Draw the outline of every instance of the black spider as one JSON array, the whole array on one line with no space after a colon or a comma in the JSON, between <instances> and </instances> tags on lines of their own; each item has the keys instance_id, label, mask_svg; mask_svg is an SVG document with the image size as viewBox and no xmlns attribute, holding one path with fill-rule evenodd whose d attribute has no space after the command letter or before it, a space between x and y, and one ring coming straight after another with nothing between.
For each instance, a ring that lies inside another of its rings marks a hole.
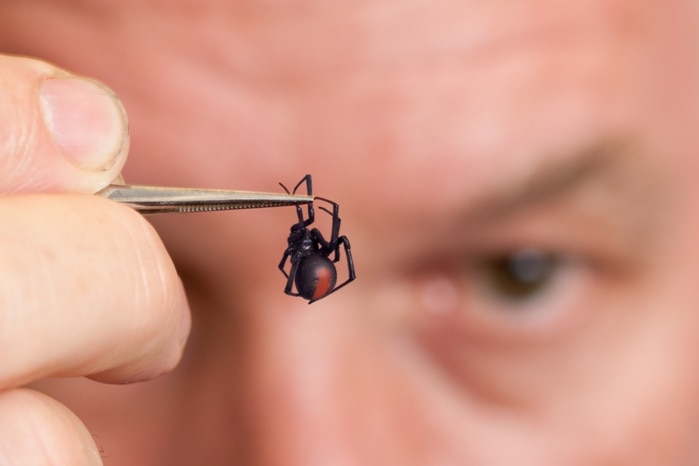
<instances>
[{"instance_id":1,"label":"black spider","mask_svg":"<svg viewBox=\"0 0 699 466\"><path fill-rule=\"evenodd\" d=\"M332 206L332 211L322 206L318 207L332 216L332 229L330 240L327 242L318 228L308 229L315 221L313 202L307 205L308 218L304 218L304 213L301 206L296 206L298 222L292 225L288 240L288 245L278 267L287 278L287 282L284 292L291 296L299 296L309 300L309 304L323 298L345 286L356 278L354 265L350 249L350 243L346 236L339 236L340 222L338 204L330 200L319 197L314 197L314 201L323 201ZM348 270L348 278L337 286L337 271L334 264L340 261L340 248L344 248ZM292 193L295 194L299 187L305 182L308 195L312 195L312 181L310 173L304 177L294 188ZM286 264L289 257L291 266L289 272L285 271ZM280 183L284 190L289 193L288 189Z\"/></svg>"}]
</instances>

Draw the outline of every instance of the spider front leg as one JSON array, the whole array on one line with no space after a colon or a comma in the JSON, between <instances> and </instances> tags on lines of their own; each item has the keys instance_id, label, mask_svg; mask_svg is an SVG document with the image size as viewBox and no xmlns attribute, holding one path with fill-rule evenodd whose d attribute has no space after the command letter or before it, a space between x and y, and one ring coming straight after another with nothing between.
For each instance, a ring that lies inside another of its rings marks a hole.
<instances>
[{"instance_id":1,"label":"spider front leg","mask_svg":"<svg viewBox=\"0 0 699 466\"><path fill-rule=\"evenodd\" d=\"M312 178L310 174L306 174L297 184L294 188L293 190L293 194L296 194L296 192L301 185L305 182L306 184L306 191L309 196L312 196Z\"/></svg>"},{"instance_id":2,"label":"spider front leg","mask_svg":"<svg viewBox=\"0 0 699 466\"><path fill-rule=\"evenodd\" d=\"M305 228L314 223L314 213L313 202L307 204L308 218L304 219L302 207L297 205L296 208L299 224ZM281 187L285 190L287 194L295 194L301 185L305 183L306 185L306 193L310 196L312 196L312 178L310 174L306 174L295 186L292 192L289 191L283 183L279 183Z\"/></svg>"}]
</instances>

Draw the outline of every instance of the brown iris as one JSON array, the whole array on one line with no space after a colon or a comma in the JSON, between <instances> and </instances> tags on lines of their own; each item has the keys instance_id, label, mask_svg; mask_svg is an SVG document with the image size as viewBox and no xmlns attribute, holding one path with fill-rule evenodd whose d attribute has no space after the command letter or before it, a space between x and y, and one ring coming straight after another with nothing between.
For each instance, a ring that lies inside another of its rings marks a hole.
<instances>
[{"instance_id":1,"label":"brown iris","mask_svg":"<svg viewBox=\"0 0 699 466\"><path fill-rule=\"evenodd\" d=\"M523 249L512 253L494 257L483 262L483 268L488 284L497 295L504 298L514 300L523 300L534 296L545 288L552 279L558 261L553 254L534 249Z\"/></svg>"}]
</instances>

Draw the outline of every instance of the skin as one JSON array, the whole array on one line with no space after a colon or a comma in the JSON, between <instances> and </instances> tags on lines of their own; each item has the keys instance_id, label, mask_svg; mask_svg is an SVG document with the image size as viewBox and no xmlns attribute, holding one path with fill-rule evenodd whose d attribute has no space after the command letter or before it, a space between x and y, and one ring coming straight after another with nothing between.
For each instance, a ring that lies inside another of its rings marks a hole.
<instances>
[{"instance_id":1,"label":"skin","mask_svg":"<svg viewBox=\"0 0 699 466\"><path fill-rule=\"evenodd\" d=\"M482 465L696 465L699 428L699 291L698 206L699 18L694 2L581 1L477 2L307 2L296 4L126 0L108 5L68 0L60 2L6 2L0 8L0 51L39 57L77 74L97 77L114 89L127 110L131 133L128 164L123 126L106 162L79 166L67 163L43 125L35 92L55 68L8 55L0 61L2 181L0 244L0 464L27 464L32 455L50 457L57 464L170 465L207 464L288 465ZM337 201L357 267L358 281L312 306L283 294L284 277L276 270L295 211L284 209L149 218L155 231L136 213L89 194L110 182L122 169L129 182L276 191L312 172L315 193ZM493 275L497 258L533 250L555 256L551 276L525 297L511 295ZM180 358L191 307L192 331L178 368L147 383L119 385L167 373ZM7 432L29 432L9 442Z\"/></svg>"}]
</instances>

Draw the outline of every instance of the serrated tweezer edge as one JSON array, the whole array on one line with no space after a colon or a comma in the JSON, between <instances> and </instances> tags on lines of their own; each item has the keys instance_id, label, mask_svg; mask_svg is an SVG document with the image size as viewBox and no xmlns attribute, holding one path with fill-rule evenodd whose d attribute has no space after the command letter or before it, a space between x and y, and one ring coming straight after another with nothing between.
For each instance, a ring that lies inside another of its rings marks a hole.
<instances>
[{"instance_id":1,"label":"serrated tweezer edge","mask_svg":"<svg viewBox=\"0 0 699 466\"><path fill-rule=\"evenodd\" d=\"M308 195L293 195L285 193L268 193L264 192L163 187L111 184L96 194L128 206L143 214L205 212L228 210L290 206L307 204L313 202L314 198Z\"/></svg>"}]
</instances>

